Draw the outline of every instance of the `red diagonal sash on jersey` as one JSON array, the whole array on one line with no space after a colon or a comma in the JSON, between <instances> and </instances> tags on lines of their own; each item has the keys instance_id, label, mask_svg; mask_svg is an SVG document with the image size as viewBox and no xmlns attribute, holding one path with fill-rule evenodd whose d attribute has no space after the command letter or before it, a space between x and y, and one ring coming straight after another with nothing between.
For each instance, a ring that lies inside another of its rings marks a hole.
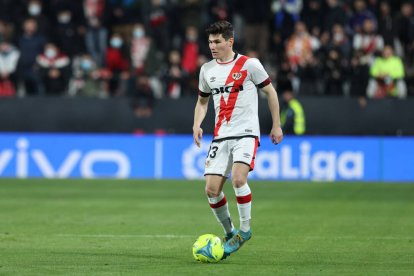
<instances>
[{"instance_id":1,"label":"red diagonal sash on jersey","mask_svg":"<svg viewBox=\"0 0 414 276\"><path fill-rule=\"evenodd\" d=\"M227 102L227 104L222 94L220 100L220 106L219 117L214 130L214 136L217 136L220 128L225 118L228 123L230 121L235 105L239 92L234 90L239 90L247 76L247 70L240 71L243 66L249 57L241 56L236 62L228 76L225 85L230 84L228 83L234 82L230 93ZM234 75L236 75L237 79L234 78Z\"/></svg>"}]
</instances>

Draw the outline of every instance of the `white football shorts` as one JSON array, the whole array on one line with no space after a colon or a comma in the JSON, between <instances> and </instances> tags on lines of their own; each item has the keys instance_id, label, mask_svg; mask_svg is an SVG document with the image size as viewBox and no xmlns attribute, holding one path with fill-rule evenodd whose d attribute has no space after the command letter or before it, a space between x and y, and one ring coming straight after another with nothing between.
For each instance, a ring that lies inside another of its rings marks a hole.
<instances>
[{"instance_id":1,"label":"white football shorts","mask_svg":"<svg viewBox=\"0 0 414 276\"><path fill-rule=\"evenodd\" d=\"M220 175L228 177L232 169L233 163L243 163L249 166L252 171L254 168L254 164L259 141L257 137L243 137L241 138L237 138L212 142L209 150L207 156L205 164L205 171L204 175Z\"/></svg>"}]
</instances>

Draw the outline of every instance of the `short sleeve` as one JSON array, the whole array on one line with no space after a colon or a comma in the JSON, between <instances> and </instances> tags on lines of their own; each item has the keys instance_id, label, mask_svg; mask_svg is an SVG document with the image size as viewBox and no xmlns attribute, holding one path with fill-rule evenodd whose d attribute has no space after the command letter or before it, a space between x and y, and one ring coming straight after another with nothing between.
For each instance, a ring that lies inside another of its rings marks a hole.
<instances>
[{"instance_id":1,"label":"short sleeve","mask_svg":"<svg viewBox=\"0 0 414 276\"><path fill-rule=\"evenodd\" d=\"M199 79L199 95L205 97L211 96L210 95L211 91L206 81L205 74L205 66L203 65L200 70Z\"/></svg>"},{"instance_id":2,"label":"short sleeve","mask_svg":"<svg viewBox=\"0 0 414 276\"><path fill-rule=\"evenodd\" d=\"M271 82L268 74L259 60L255 58L252 58L248 60L247 69L249 73L250 71L251 77L251 79L254 84L260 88L261 88L267 85Z\"/></svg>"}]
</instances>

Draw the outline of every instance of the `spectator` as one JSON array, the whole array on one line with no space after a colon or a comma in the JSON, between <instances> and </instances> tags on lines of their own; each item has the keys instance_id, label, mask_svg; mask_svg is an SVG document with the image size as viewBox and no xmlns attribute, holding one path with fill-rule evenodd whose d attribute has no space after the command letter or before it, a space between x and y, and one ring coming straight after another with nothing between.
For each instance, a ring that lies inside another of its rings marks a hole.
<instances>
[{"instance_id":1,"label":"spectator","mask_svg":"<svg viewBox=\"0 0 414 276\"><path fill-rule=\"evenodd\" d=\"M292 90L292 85L293 73L287 59L282 59L281 63L280 64L277 68L276 79L277 86L277 90L281 92L282 93L287 90Z\"/></svg>"},{"instance_id":2,"label":"spectator","mask_svg":"<svg viewBox=\"0 0 414 276\"><path fill-rule=\"evenodd\" d=\"M29 0L27 3L26 8L21 17L26 18L30 17L37 21L37 28L39 33L47 37L50 37L51 33L51 22L48 17L45 11L45 9L42 3L42 1L38 0Z\"/></svg>"},{"instance_id":3,"label":"spectator","mask_svg":"<svg viewBox=\"0 0 414 276\"><path fill-rule=\"evenodd\" d=\"M354 8L354 12L350 19L350 26L354 34L355 33L359 33L363 32L363 26L367 20L370 20L373 24L375 28L377 24L375 15L368 9L365 0L354 0L353 6Z\"/></svg>"},{"instance_id":4,"label":"spectator","mask_svg":"<svg viewBox=\"0 0 414 276\"><path fill-rule=\"evenodd\" d=\"M348 22L348 17L344 9L339 1L340 0L327 0L328 7L325 18L324 23L324 30L326 31L330 31L333 25L338 24L343 26L347 26Z\"/></svg>"},{"instance_id":5,"label":"spectator","mask_svg":"<svg viewBox=\"0 0 414 276\"><path fill-rule=\"evenodd\" d=\"M275 30L281 34L283 41L291 34L294 28L295 23L300 20L300 14L302 10L303 4L302 0L273 0L271 4L271 10L273 14L273 18Z\"/></svg>"},{"instance_id":6,"label":"spectator","mask_svg":"<svg viewBox=\"0 0 414 276\"><path fill-rule=\"evenodd\" d=\"M28 18L23 23L23 33L19 39L18 45L21 55L19 61L18 67L18 71L19 77L23 83L25 92L28 95L38 95L42 93L40 85L36 61L37 56L42 52L46 41L45 37L37 33L37 21L31 18Z\"/></svg>"},{"instance_id":7,"label":"spectator","mask_svg":"<svg viewBox=\"0 0 414 276\"><path fill-rule=\"evenodd\" d=\"M142 1L126 0L107 0L108 4L110 13L109 17L110 19L110 26L112 27L112 31L119 33L122 37L129 38L133 28L134 23L136 22L136 18L142 18Z\"/></svg>"},{"instance_id":8,"label":"spectator","mask_svg":"<svg viewBox=\"0 0 414 276\"><path fill-rule=\"evenodd\" d=\"M375 26L375 22L371 19L366 19L363 24L361 33L357 33L354 37L353 44L353 49L358 51L362 51L365 57L369 59L371 63L372 62L376 53L382 51L384 44L383 38L377 34Z\"/></svg>"},{"instance_id":9,"label":"spectator","mask_svg":"<svg viewBox=\"0 0 414 276\"><path fill-rule=\"evenodd\" d=\"M183 33L186 29L186 28L190 26L194 26L198 29L202 28L202 24L203 4L201 0L179 0L177 4L179 8L180 24L181 30Z\"/></svg>"},{"instance_id":10,"label":"spectator","mask_svg":"<svg viewBox=\"0 0 414 276\"><path fill-rule=\"evenodd\" d=\"M183 70L181 66L182 62L180 52L176 50L172 50L169 54L168 65L164 72L162 77L166 85L166 94L168 97L176 99L180 97L185 89L186 82L187 76L187 72Z\"/></svg>"},{"instance_id":11,"label":"spectator","mask_svg":"<svg viewBox=\"0 0 414 276\"><path fill-rule=\"evenodd\" d=\"M6 41L0 41L0 97L9 96L14 96L16 93L16 70L18 61L20 54L17 48L12 45Z\"/></svg>"},{"instance_id":12,"label":"spectator","mask_svg":"<svg viewBox=\"0 0 414 276\"><path fill-rule=\"evenodd\" d=\"M15 41L15 29L13 24L9 22L3 21L0 20L0 40L3 41L7 41L12 42L10 41Z\"/></svg>"},{"instance_id":13,"label":"spectator","mask_svg":"<svg viewBox=\"0 0 414 276\"><path fill-rule=\"evenodd\" d=\"M314 52L310 52L303 56L302 61L298 64L298 68L296 73L296 77L294 78L292 83L298 87L293 91L300 95L317 95L323 93L321 90L322 81L324 81L319 77L322 75L320 62L317 57L312 53Z\"/></svg>"},{"instance_id":14,"label":"spectator","mask_svg":"<svg viewBox=\"0 0 414 276\"><path fill-rule=\"evenodd\" d=\"M330 95L343 96L343 86L345 78L345 71L342 62L342 57L340 53L337 49L332 49L328 51L328 55L324 62L324 74L325 94Z\"/></svg>"},{"instance_id":15,"label":"spectator","mask_svg":"<svg viewBox=\"0 0 414 276\"><path fill-rule=\"evenodd\" d=\"M309 57L313 51L319 48L319 41L308 33L306 26L303 22L300 21L295 24L295 31L292 35L287 42L286 47L286 51L289 62L293 71L297 70L298 64L306 64L306 57Z\"/></svg>"},{"instance_id":16,"label":"spectator","mask_svg":"<svg viewBox=\"0 0 414 276\"><path fill-rule=\"evenodd\" d=\"M157 50L161 50L162 53L168 53L171 47L171 39L170 24L173 23L169 21L169 16L167 6L164 1L158 0L151 0L151 2L148 13L149 19L148 18L150 35L153 39Z\"/></svg>"},{"instance_id":17,"label":"spectator","mask_svg":"<svg viewBox=\"0 0 414 276\"><path fill-rule=\"evenodd\" d=\"M331 35L331 39L328 46L330 49L334 49L338 51L342 59L341 63L347 63L351 56L352 48L351 41L342 25L338 24L335 24L332 28Z\"/></svg>"},{"instance_id":18,"label":"spectator","mask_svg":"<svg viewBox=\"0 0 414 276\"><path fill-rule=\"evenodd\" d=\"M40 78L44 89L47 95L62 95L66 93L68 88L68 84L70 71L70 60L68 56L61 52L59 48L53 43L47 43L44 48L44 52L37 56L37 63L39 67Z\"/></svg>"},{"instance_id":19,"label":"spectator","mask_svg":"<svg viewBox=\"0 0 414 276\"><path fill-rule=\"evenodd\" d=\"M98 67L103 67L105 64L105 56L107 48L107 40L108 32L106 28L102 26L101 21L98 17L94 17L89 20L85 36L85 42L87 53L91 55Z\"/></svg>"},{"instance_id":20,"label":"spectator","mask_svg":"<svg viewBox=\"0 0 414 276\"><path fill-rule=\"evenodd\" d=\"M85 50L85 45L83 35L78 25L74 22L73 17L71 10L67 9L63 9L57 12L57 22L54 28L54 40L59 48L66 54L71 58Z\"/></svg>"},{"instance_id":21,"label":"spectator","mask_svg":"<svg viewBox=\"0 0 414 276\"><path fill-rule=\"evenodd\" d=\"M107 7L106 2L105 0L84 0L83 3L83 8L85 17L87 21L87 22L91 23L91 22L96 20L97 19L103 26L107 21L109 16Z\"/></svg>"},{"instance_id":22,"label":"spectator","mask_svg":"<svg viewBox=\"0 0 414 276\"><path fill-rule=\"evenodd\" d=\"M157 50L152 38L148 36L145 28L143 24L139 23L134 25L132 36L130 52L130 56L132 73L132 77L136 77L142 74L145 74L154 93L154 96L161 98L163 94L163 90L162 85L159 78L160 69L162 66L162 58Z\"/></svg>"},{"instance_id":23,"label":"spectator","mask_svg":"<svg viewBox=\"0 0 414 276\"><path fill-rule=\"evenodd\" d=\"M383 37L385 45L392 45L396 46L397 41L396 36L397 31L396 29L395 20L394 20L389 2L385 0L384 0L380 2L380 4L378 18L378 33Z\"/></svg>"},{"instance_id":24,"label":"spectator","mask_svg":"<svg viewBox=\"0 0 414 276\"><path fill-rule=\"evenodd\" d=\"M369 80L369 61L364 55L362 51L355 51L351 60L350 68L349 73L350 71L350 87L349 91L350 96L359 98L357 99L361 107L366 107L366 93Z\"/></svg>"},{"instance_id":25,"label":"spectator","mask_svg":"<svg viewBox=\"0 0 414 276\"><path fill-rule=\"evenodd\" d=\"M312 35L319 37L323 30L323 25L324 13L321 6L321 0L309 0L302 11L301 16L301 18L305 24Z\"/></svg>"},{"instance_id":26,"label":"spectator","mask_svg":"<svg viewBox=\"0 0 414 276\"><path fill-rule=\"evenodd\" d=\"M292 90L288 89L282 92L281 115L280 119L282 125L283 133L289 135L301 135L305 134L306 128L306 124L304 111L301 103L296 99Z\"/></svg>"},{"instance_id":27,"label":"spectator","mask_svg":"<svg viewBox=\"0 0 414 276\"><path fill-rule=\"evenodd\" d=\"M197 62L199 53L198 32L197 28L193 26L188 26L186 29L186 33L184 42L182 48L182 61L181 65L182 69L186 71L187 73L191 75L195 73L197 69L198 65Z\"/></svg>"},{"instance_id":28,"label":"spectator","mask_svg":"<svg viewBox=\"0 0 414 276\"><path fill-rule=\"evenodd\" d=\"M212 0L207 4L208 6L208 23L207 25L211 24L214 22L223 20L227 21L232 22L233 20L234 5L233 0Z\"/></svg>"},{"instance_id":29,"label":"spectator","mask_svg":"<svg viewBox=\"0 0 414 276\"><path fill-rule=\"evenodd\" d=\"M379 98L390 97L405 98L407 93L406 85L404 79L405 74L403 65L402 60L398 57L394 55L392 46L385 46L383 52L382 57L376 58L374 63L370 69L370 73L372 78L369 83L367 91L367 96L370 98Z\"/></svg>"},{"instance_id":30,"label":"spectator","mask_svg":"<svg viewBox=\"0 0 414 276\"><path fill-rule=\"evenodd\" d=\"M148 76L144 74L138 76L135 81L131 93L132 100L132 104L134 112L137 117L142 118L150 117L152 114L154 103L154 95L150 83Z\"/></svg>"},{"instance_id":31,"label":"spectator","mask_svg":"<svg viewBox=\"0 0 414 276\"><path fill-rule=\"evenodd\" d=\"M97 65L91 56L87 54L83 54L74 58L73 65L73 76L70 82L69 93L72 97L76 95L90 97L97 97L102 96L102 88L101 73Z\"/></svg>"},{"instance_id":32,"label":"spectator","mask_svg":"<svg viewBox=\"0 0 414 276\"><path fill-rule=\"evenodd\" d=\"M269 40L269 33L268 22L271 15L270 6L270 0L255 1L245 0L236 0L237 10L243 19L244 29L244 35L243 39L244 43L244 49L250 49L258 52L260 59L266 59L267 57Z\"/></svg>"},{"instance_id":33,"label":"spectator","mask_svg":"<svg viewBox=\"0 0 414 276\"><path fill-rule=\"evenodd\" d=\"M85 24L85 18L83 1L82 0L78 1L68 0L49 0L49 10L51 15L54 16L58 14L59 12L64 10L66 11L70 11L71 17L70 22L74 23L77 26L81 26ZM55 23L57 18L50 19Z\"/></svg>"},{"instance_id":34,"label":"spectator","mask_svg":"<svg viewBox=\"0 0 414 276\"><path fill-rule=\"evenodd\" d=\"M117 96L124 95L126 91L129 77L129 69L128 50L121 35L115 32L110 39L110 44L107 50L106 57L106 69L108 73L107 77L108 83L108 91L111 96Z\"/></svg>"},{"instance_id":35,"label":"spectator","mask_svg":"<svg viewBox=\"0 0 414 276\"><path fill-rule=\"evenodd\" d=\"M402 3L399 14L397 15L396 22L396 29L398 38L402 45L407 63L411 66L414 64L414 9L412 1L406 1Z\"/></svg>"},{"instance_id":36,"label":"spectator","mask_svg":"<svg viewBox=\"0 0 414 276\"><path fill-rule=\"evenodd\" d=\"M134 28L132 34L130 54L131 54L131 64L135 75L140 75L145 71L148 73L155 73L151 69L151 63L156 62L156 49L154 44L151 38L147 34L144 25L139 23L134 25Z\"/></svg>"}]
</instances>

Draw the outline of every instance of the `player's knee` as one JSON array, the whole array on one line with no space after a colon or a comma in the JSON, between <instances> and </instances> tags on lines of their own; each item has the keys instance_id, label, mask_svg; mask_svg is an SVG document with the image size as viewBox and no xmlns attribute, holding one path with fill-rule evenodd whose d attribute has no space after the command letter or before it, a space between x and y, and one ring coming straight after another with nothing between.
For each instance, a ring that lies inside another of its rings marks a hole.
<instances>
[{"instance_id":1,"label":"player's knee","mask_svg":"<svg viewBox=\"0 0 414 276\"><path fill-rule=\"evenodd\" d=\"M234 174L232 177L232 183L234 187L240 187L244 185L247 181L246 177L244 175L238 174Z\"/></svg>"},{"instance_id":2,"label":"player's knee","mask_svg":"<svg viewBox=\"0 0 414 276\"><path fill-rule=\"evenodd\" d=\"M218 197L220 195L221 191L218 187L214 187L206 186L205 188L205 192L206 194L209 198Z\"/></svg>"}]
</instances>

